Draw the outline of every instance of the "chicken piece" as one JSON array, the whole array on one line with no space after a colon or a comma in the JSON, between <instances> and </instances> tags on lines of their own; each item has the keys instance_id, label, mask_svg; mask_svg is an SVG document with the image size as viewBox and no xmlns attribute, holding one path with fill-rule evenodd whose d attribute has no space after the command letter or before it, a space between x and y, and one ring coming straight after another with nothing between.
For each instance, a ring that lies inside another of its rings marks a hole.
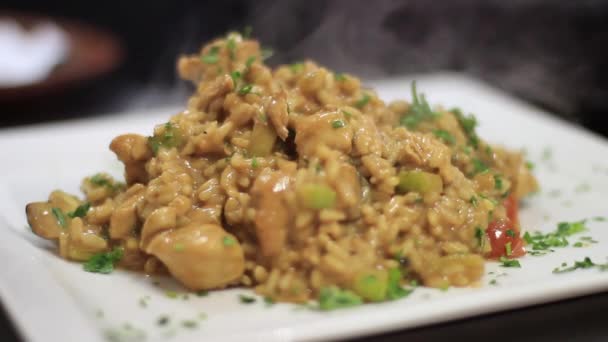
<instances>
[{"instance_id":1,"label":"chicken piece","mask_svg":"<svg viewBox=\"0 0 608 342\"><path fill-rule=\"evenodd\" d=\"M47 239L57 239L61 232L62 228L59 223L58 220L52 212L51 205L47 202L34 202L28 204L26 207L26 213L28 222L33 232L40 237Z\"/></svg>"},{"instance_id":2,"label":"chicken piece","mask_svg":"<svg viewBox=\"0 0 608 342\"><path fill-rule=\"evenodd\" d=\"M163 232L155 236L148 245L145 251L161 260L172 275L188 288L194 290L204 290L224 287L237 280L241 277L244 271L244 253L242 247L234 236L226 232L221 226L213 224L206 224L192 223L183 227Z\"/></svg>"},{"instance_id":3,"label":"chicken piece","mask_svg":"<svg viewBox=\"0 0 608 342\"><path fill-rule=\"evenodd\" d=\"M146 137L136 134L124 134L113 139L110 145L110 148L125 165L125 177L128 184L138 182L147 183L147 173L145 169L145 162L152 157L152 151L148 145L148 140Z\"/></svg>"},{"instance_id":4,"label":"chicken piece","mask_svg":"<svg viewBox=\"0 0 608 342\"><path fill-rule=\"evenodd\" d=\"M137 206L144 200L145 192L144 187L140 185L136 185L127 190L130 196L116 207L110 218L109 234L111 238L116 239L124 238L129 235L137 224L138 217L137 216Z\"/></svg>"},{"instance_id":5,"label":"chicken piece","mask_svg":"<svg viewBox=\"0 0 608 342\"><path fill-rule=\"evenodd\" d=\"M348 154L352 150L353 131L345 118L343 113L336 111L324 112L299 118L296 124L296 134L295 141L298 153L302 156L311 156L315 154L318 145L324 145L332 149Z\"/></svg>"},{"instance_id":6,"label":"chicken piece","mask_svg":"<svg viewBox=\"0 0 608 342\"><path fill-rule=\"evenodd\" d=\"M285 91L281 91L270 98L267 104L265 105L267 114L274 127L277 134L283 141L287 138L289 132L288 131L287 126L289 119L288 109Z\"/></svg>"},{"instance_id":7,"label":"chicken piece","mask_svg":"<svg viewBox=\"0 0 608 342\"><path fill-rule=\"evenodd\" d=\"M287 225L289 224L290 216L289 209L285 201L284 193L289 189L291 182L290 176L281 171L272 171L266 168L256 179L252 188L252 194L256 211L255 222L255 226L257 238L264 256L271 256L278 255L284 247L287 235Z\"/></svg>"}]
</instances>

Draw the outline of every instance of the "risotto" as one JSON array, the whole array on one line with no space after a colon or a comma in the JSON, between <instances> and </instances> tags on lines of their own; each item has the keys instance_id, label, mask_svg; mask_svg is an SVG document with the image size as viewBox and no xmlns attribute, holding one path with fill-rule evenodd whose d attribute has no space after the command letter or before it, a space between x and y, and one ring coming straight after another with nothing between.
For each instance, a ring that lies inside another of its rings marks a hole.
<instances>
[{"instance_id":1,"label":"risotto","mask_svg":"<svg viewBox=\"0 0 608 342\"><path fill-rule=\"evenodd\" d=\"M168 273L190 290L220 289L231 286L251 287L261 295L280 301L301 302L337 294L356 302L382 301L401 297L404 284L414 281L429 287L476 286L483 274L485 259L516 258L526 253L517 218L518 200L536 190L537 184L521 154L487 144L476 135L476 119L457 110L431 106L412 84L411 101L382 102L373 90L364 88L353 75L333 72L310 61L271 68L264 64L264 52L257 41L233 33L209 43L198 54L179 58L178 73L197 87L185 110L154 128L151 137L128 133L114 138L109 147L124 165L124 183L102 173L83 179L84 200L58 190L51 193L47 201L27 204L27 219L35 235L57 242L60 257L83 262L88 271L109 273L115 265L151 274Z\"/></svg>"}]
</instances>

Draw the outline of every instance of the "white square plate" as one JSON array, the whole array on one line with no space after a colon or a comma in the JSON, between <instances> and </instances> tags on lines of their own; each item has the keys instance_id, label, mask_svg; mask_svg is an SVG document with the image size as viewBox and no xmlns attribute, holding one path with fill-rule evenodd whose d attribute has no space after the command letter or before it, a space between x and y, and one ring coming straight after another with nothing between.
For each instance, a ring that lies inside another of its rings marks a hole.
<instances>
[{"instance_id":1,"label":"white square plate","mask_svg":"<svg viewBox=\"0 0 608 342\"><path fill-rule=\"evenodd\" d=\"M98 118L0 131L0 259L4 263L0 275L0 298L24 337L30 341L129 341L258 340L262 341L311 340L350 337L412 327L572 297L608 289L608 273L595 268L555 275L551 271L563 262L572 262L588 256L595 262L605 263L608 255L608 222L588 220L589 232L584 233L600 242L584 248L566 247L544 256L527 256L521 259L522 268L502 268L496 263L488 263L481 288L438 290L419 288L407 299L329 312L322 312L287 304L266 305L259 297L256 303L246 305L239 302L238 295L251 292L244 289L217 291L203 298L191 294L184 300L184 290L168 279L157 280L121 270L107 276L84 272L81 265L59 259L48 244L35 237L26 226L24 207L27 202L45 199L50 191L60 188L76 194L83 177L103 170L120 177L122 170L107 146L114 136L128 131L149 135L154 125L165 121L177 108L105 116ZM454 74L418 77L419 88L431 102L460 107L476 114L481 124L479 133L485 140L515 148L525 148L529 159L536 163L535 171L542 188L540 193L526 200L521 213L523 230L553 231L559 221L571 221L608 215L608 203L605 199L608 189L608 143L595 135L562 122L474 80ZM371 82L385 100L409 97L409 78ZM176 299L166 295L167 288L180 292ZM169 318L165 325L157 324L162 317Z\"/></svg>"}]
</instances>

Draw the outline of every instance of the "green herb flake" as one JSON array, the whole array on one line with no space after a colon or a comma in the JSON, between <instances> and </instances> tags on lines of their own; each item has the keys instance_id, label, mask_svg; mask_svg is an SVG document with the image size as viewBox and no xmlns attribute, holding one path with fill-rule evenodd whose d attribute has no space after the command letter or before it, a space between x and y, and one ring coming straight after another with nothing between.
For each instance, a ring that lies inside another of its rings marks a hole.
<instances>
[{"instance_id":1,"label":"green herb flake","mask_svg":"<svg viewBox=\"0 0 608 342\"><path fill-rule=\"evenodd\" d=\"M369 94L365 93L363 93L362 97L358 100L356 101L354 105L358 108L361 109L367 105L371 99L371 97Z\"/></svg>"},{"instance_id":2,"label":"green herb flake","mask_svg":"<svg viewBox=\"0 0 608 342\"><path fill-rule=\"evenodd\" d=\"M245 65L248 70L255 61L256 59L256 56L250 56L246 61Z\"/></svg>"},{"instance_id":3,"label":"green herb flake","mask_svg":"<svg viewBox=\"0 0 608 342\"><path fill-rule=\"evenodd\" d=\"M506 235L510 236L511 237L515 237L516 235L515 231L511 230L513 229L509 229L506 231Z\"/></svg>"},{"instance_id":4,"label":"green herb flake","mask_svg":"<svg viewBox=\"0 0 608 342\"><path fill-rule=\"evenodd\" d=\"M497 285L497 280L496 279L492 279L489 283L491 285Z\"/></svg>"},{"instance_id":5,"label":"green herb flake","mask_svg":"<svg viewBox=\"0 0 608 342\"><path fill-rule=\"evenodd\" d=\"M209 292L205 290L200 290L196 292L196 295L199 297L203 297L208 296Z\"/></svg>"},{"instance_id":6,"label":"green herb flake","mask_svg":"<svg viewBox=\"0 0 608 342\"><path fill-rule=\"evenodd\" d=\"M511 256L512 252L512 244L511 242L507 242L505 245L505 250L506 256Z\"/></svg>"},{"instance_id":7,"label":"green herb flake","mask_svg":"<svg viewBox=\"0 0 608 342\"><path fill-rule=\"evenodd\" d=\"M67 221L65 215L61 209L59 208L53 207L51 210L52 213L55 217L59 225L63 228L67 228Z\"/></svg>"},{"instance_id":8,"label":"green herb flake","mask_svg":"<svg viewBox=\"0 0 608 342\"><path fill-rule=\"evenodd\" d=\"M198 322L197 322L193 320L185 320L181 322L183 327L190 329L193 329L198 327Z\"/></svg>"},{"instance_id":9,"label":"green herb flake","mask_svg":"<svg viewBox=\"0 0 608 342\"><path fill-rule=\"evenodd\" d=\"M87 202L79 206L72 212L68 213L68 216L72 218L79 217L85 217L89 210L91 205L89 204L91 203Z\"/></svg>"},{"instance_id":10,"label":"green herb flake","mask_svg":"<svg viewBox=\"0 0 608 342\"><path fill-rule=\"evenodd\" d=\"M605 217L599 216L595 216L597 217L593 217L592 220L598 222L603 222L607 220L607 218Z\"/></svg>"},{"instance_id":11,"label":"green herb flake","mask_svg":"<svg viewBox=\"0 0 608 342\"><path fill-rule=\"evenodd\" d=\"M337 129L342 128L346 126L345 122L342 120L335 120L331 122L331 124L332 128Z\"/></svg>"},{"instance_id":12,"label":"green herb flake","mask_svg":"<svg viewBox=\"0 0 608 342\"><path fill-rule=\"evenodd\" d=\"M235 239L232 237L227 235L223 238L222 242L224 246L229 247L235 245L236 243Z\"/></svg>"},{"instance_id":13,"label":"green herb flake","mask_svg":"<svg viewBox=\"0 0 608 342\"><path fill-rule=\"evenodd\" d=\"M166 315L161 315L157 320L157 325L160 326L166 326L170 321L169 317Z\"/></svg>"},{"instance_id":14,"label":"green herb flake","mask_svg":"<svg viewBox=\"0 0 608 342\"><path fill-rule=\"evenodd\" d=\"M484 173L489 171L489 169L487 165L481 160L477 158L473 158L471 161L473 166L474 174Z\"/></svg>"},{"instance_id":15,"label":"green herb flake","mask_svg":"<svg viewBox=\"0 0 608 342\"><path fill-rule=\"evenodd\" d=\"M238 90L238 94L241 95L245 95L251 93L252 89L253 89L253 85L249 84L247 84L243 86Z\"/></svg>"},{"instance_id":16,"label":"green herb flake","mask_svg":"<svg viewBox=\"0 0 608 342\"><path fill-rule=\"evenodd\" d=\"M409 108L407 113L400 118L400 125L405 126L410 129L415 129L421 121L425 121L432 120L440 116L441 113L433 111L430 106L426 99L424 94L418 94L415 80L411 85L412 101Z\"/></svg>"},{"instance_id":17,"label":"green herb flake","mask_svg":"<svg viewBox=\"0 0 608 342\"><path fill-rule=\"evenodd\" d=\"M503 189L503 181L501 176L499 175L494 175L494 185L495 189L500 191L501 190Z\"/></svg>"},{"instance_id":18,"label":"green herb flake","mask_svg":"<svg viewBox=\"0 0 608 342\"><path fill-rule=\"evenodd\" d=\"M594 263L589 257L585 257L583 261L575 261L573 265L569 267L567 267L563 263L561 267L554 268L553 272L554 274L570 272L579 269L588 269L597 266L602 270L604 265L599 265Z\"/></svg>"},{"instance_id":19,"label":"green herb flake","mask_svg":"<svg viewBox=\"0 0 608 342\"><path fill-rule=\"evenodd\" d=\"M330 287L326 287L321 289L319 296L319 309L325 311L356 306L363 304L363 300L357 295L353 292L348 290L343 290L333 286Z\"/></svg>"},{"instance_id":20,"label":"green herb flake","mask_svg":"<svg viewBox=\"0 0 608 342\"><path fill-rule=\"evenodd\" d=\"M433 133L436 137L440 139L447 144L451 145L455 144L455 139L452 134L445 130L437 129L438 130L434 130Z\"/></svg>"},{"instance_id":21,"label":"green herb flake","mask_svg":"<svg viewBox=\"0 0 608 342\"><path fill-rule=\"evenodd\" d=\"M581 248L579 247L584 247L584 246L583 242L579 242L581 241L575 243L574 242L573 247L576 247Z\"/></svg>"},{"instance_id":22,"label":"green herb flake","mask_svg":"<svg viewBox=\"0 0 608 342\"><path fill-rule=\"evenodd\" d=\"M334 73L334 79L339 82L345 81L346 79L346 77L344 73Z\"/></svg>"},{"instance_id":23,"label":"green herb flake","mask_svg":"<svg viewBox=\"0 0 608 342\"><path fill-rule=\"evenodd\" d=\"M233 60L236 58L236 40L232 37L227 40L226 46L229 52L230 59Z\"/></svg>"},{"instance_id":24,"label":"green herb flake","mask_svg":"<svg viewBox=\"0 0 608 342\"><path fill-rule=\"evenodd\" d=\"M476 227L475 230L475 238L477 239L479 247L483 247L484 241L484 230L480 227Z\"/></svg>"},{"instance_id":25,"label":"green herb flake","mask_svg":"<svg viewBox=\"0 0 608 342\"><path fill-rule=\"evenodd\" d=\"M218 62L219 61L219 57L218 55L220 48L219 46L213 46L206 55L201 56L201 61L207 64L214 64Z\"/></svg>"},{"instance_id":26,"label":"green herb flake","mask_svg":"<svg viewBox=\"0 0 608 342\"><path fill-rule=\"evenodd\" d=\"M533 170L535 168L535 164L534 163L530 161L526 161L525 164L525 165L529 170Z\"/></svg>"},{"instance_id":27,"label":"green herb flake","mask_svg":"<svg viewBox=\"0 0 608 342\"><path fill-rule=\"evenodd\" d=\"M521 268L521 265L518 260L512 259L507 258L503 256L504 257L500 257L499 261L501 262L501 267L515 268Z\"/></svg>"},{"instance_id":28,"label":"green herb flake","mask_svg":"<svg viewBox=\"0 0 608 342\"><path fill-rule=\"evenodd\" d=\"M342 112L347 119L350 119L352 117L352 113L348 112L350 111L342 110Z\"/></svg>"},{"instance_id":29,"label":"green herb flake","mask_svg":"<svg viewBox=\"0 0 608 342\"><path fill-rule=\"evenodd\" d=\"M275 301L270 297L264 297L263 299L265 304L267 305L265 306L270 306L275 304Z\"/></svg>"},{"instance_id":30,"label":"green herb flake","mask_svg":"<svg viewBox=\"0 0 608 342\"><path fill-rule=\"evenodd\" d=\"M478 205L478 199L474 196L472 196L469 201L472 205L473 207L477 207Z\"/></svg>"},{"instance_id":31,"label":"green herb flake","mask_svg":"<svg viewBox=\"0 0 608 342\"><path fill-rule=\"evenodd\" d=\"M169 298L174 299L178 298L179 295L178 292L171 290L167 290L166 292L165 290L165 295Z\"/></svg>"},{"instance_id":32,"label":"green herb flake","mask_svg":"<svg viewBox=\"0 0 608 342\"><path fill-rule=\"evenodd\" d=\"M119 261L120 261L124 254L124 251L122 247L115 247L111 252L98 253L94 255L87 261L83 265L84 270L88 272L107 274L112 272L114 269L114 265Z\"/></svg>"},{"instance_id":33,"label":"green herb flake","mask_svg":"<svg viewBox=\"0 0 608 342\"><path fill-rule=\"evenodd\" d=\"M256 298L254 297L241 294L239 296L239 301L244 304L251 304L255 302L256 302Z\"/></svg>"},{"instance_id":34,"label":"green herb flake","mask_svg":"<svg viewBox=\"0 0 608 342\"><path fill-rule=\"evenodd\" d=\"M476 133L475 129L477 125L477 121L476 117L472 114L468 116L464 115L461 110L457 108L454 108L449 111L455 115L468 139L468 143L474 148L477 149L479 145L479 139Z\"/></svg>"},{"instance_id":35,"label":"green herb flake","mask_svg":"<svg viewBox=\"0 0 608 342\"><path fill-rule=\"evenodd\" d=\"M257 168L259 167L259 163L256 157L253 157L251 161L251 167L253 168Z\"/></svg>"},{"instance_id":36,"label":"green herb flake","mask_svg":"<svg viewBox=\"0 0 608 342\"><path fill-rule=\"evenodd\" d=\"M297 74L304 70L304 63L300 62L298 62L296 63L291 64L288 66L291 71L292 71L293 74Z\"/></svg>"}]
</instances>

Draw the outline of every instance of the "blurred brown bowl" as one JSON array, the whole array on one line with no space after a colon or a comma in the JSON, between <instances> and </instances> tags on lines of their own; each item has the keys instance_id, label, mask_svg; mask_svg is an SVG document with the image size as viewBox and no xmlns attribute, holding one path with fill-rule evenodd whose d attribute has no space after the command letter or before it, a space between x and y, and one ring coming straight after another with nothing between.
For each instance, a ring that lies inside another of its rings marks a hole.
<instances>
[{"instance_id":1,"label":"blurred brown bowl","mask_svg":"<svg viewBox=\"0 0 608 342\"><path fill-rule=\"evenodd\" d=\"M0 12L0 19L8 17L15 20L27 29L41 22L52 22L61 28L67 36L70 45L68 55L64 61L53 70L47 78L39 82L12 87L0 87L0 103L20 102L24 100L54 94L65 90L81 82L96 78L113 70L119 65L123 58L123 50L116 38L108 33L83 23L65 19L56 19L40 15L11 12Z\"/></svg>"}]
</instances>

